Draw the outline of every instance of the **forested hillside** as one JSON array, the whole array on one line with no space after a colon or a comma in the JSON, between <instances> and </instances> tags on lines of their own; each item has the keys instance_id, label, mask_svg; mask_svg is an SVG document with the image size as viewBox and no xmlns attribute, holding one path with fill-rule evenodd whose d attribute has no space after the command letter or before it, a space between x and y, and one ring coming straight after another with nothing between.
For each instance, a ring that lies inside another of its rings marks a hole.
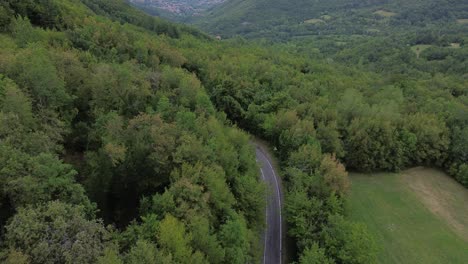
<instances>
[{"instance_id":1,"label":"forested hillside","mask_svg":"<svg viewBox=\"0 0 468 264\"><path fill-rule=\"evenodd\" d=\"M407 39L392 42L392 37L367 40L351 39L352 45L342 48L338 40L264 45L238 39L222 42L213 40L196 30L145 15L121 1L101 0L12 0L0 5L0 184L1 261L8 263L258 263L261 253L260 236L264 221L264 187L260 182L253 149L244 130L268 140L277 150L286 189L286 218L296 251L290 254L300 263L375 263L375 246L364 226L345 219L345 202L349 185L346 168L360 171L399 170L416 164L442 167L463 184L468 185L468 93L466 36L454 34L450 37L426 34L441 43L422 50L403 45ZM446 43L458 43L458 48L447 47Z\"/></svg>"},{"instance_id":2,"label":"forested hillside","mask_svg":"<svg viewBox=\"0 0 468 264\"><path fill-rule=\"evenodd\" d=\"M443 25L451 29L463 27L463 19L468 19L468 4L462 0L374 0L368 1L352 0L232 0L213 8L200 17L195 18L194 23L209 32L226 37L240 35L250 38L264 38L288 40L292 37L298 36L321 35L384 35L394 31L405 32L420 29L430 28L436 25Z\"/></svg>"},{"instance_id":3,"label":"forested hillside","mask_svg":"<svg viewBox=\"0 0 468 264\"><path fill-rule=\"evenodd\" d=\"M255 261L258 256L257 235L263 223L264 189L258 180L254 154L247 135L229 124L224 114L215 110L204 88L196 76L180 67L188 60L170 43L183 36L202 43L181 27L154 19L116 1L43 1L10 1L0 7L1 20L0 55L0 207L2 263L243 263Z\"/></svg>"}]
</instances>

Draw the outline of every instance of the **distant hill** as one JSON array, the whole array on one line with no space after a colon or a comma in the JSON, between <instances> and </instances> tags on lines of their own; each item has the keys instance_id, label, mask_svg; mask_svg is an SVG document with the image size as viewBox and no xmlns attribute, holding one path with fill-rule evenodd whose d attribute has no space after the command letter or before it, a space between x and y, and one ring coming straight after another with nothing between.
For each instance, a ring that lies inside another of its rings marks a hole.
<instances>
[{"instance_id":1,"label":"distant hill","mask_svg":"<svg viewBox=\"0 0 468 264\"><path fill-rule=\"evenodd\" d=\"M457 19L468 19L468 2L463 0L370 0L366 1L356 0L231 0L209 10L204 16L197 19L193 22L206 31L224 36L242 35L246 37L280 37L285 38L293 36L335 34L377 34L395 30L406 30L414 28L422 28L441 23L457 24Z\"/></svg>"}]
</instances>

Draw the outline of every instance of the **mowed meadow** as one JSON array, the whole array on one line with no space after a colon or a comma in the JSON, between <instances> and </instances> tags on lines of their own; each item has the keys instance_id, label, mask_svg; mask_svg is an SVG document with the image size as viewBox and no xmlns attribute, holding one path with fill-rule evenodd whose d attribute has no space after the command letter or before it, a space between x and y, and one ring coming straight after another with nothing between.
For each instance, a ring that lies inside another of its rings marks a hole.
<instances>
[{"instance_id":1,"label":"mowed meadow","mask_svg":"<svg viewBox=\"0 0 468 264\"><path fill-rule=\"evenodd\" d=\"M349 203L350 209L350 218L365 223L379 246L378 263L466 263L468 256L468 190L440 171L418 167L398 173L350 174L352 185Z\"/></svg>"}]
</instances>

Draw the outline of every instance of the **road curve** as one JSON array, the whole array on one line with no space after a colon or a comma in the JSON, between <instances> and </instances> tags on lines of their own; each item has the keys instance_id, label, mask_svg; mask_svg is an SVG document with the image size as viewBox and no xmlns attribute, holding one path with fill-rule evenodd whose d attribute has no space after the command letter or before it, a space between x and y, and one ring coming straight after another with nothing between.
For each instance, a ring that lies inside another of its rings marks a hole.
<instances>
[{"instance_id":1,"label":"road curve","mask_svg":"<svg viewBox=\"0 0 468 264\"><path fill-rule=\"evenodd\" d=\"M260 166L260 172L262 179L266 183L267 189L266 222L266 229L264 233L264 245L263 264L282 264L282 249L283 239L282 204L283 201L280 180L272 164L272 161L266 150L257 144L256 147L256 159Z\"/></svg>"}]
</instances>

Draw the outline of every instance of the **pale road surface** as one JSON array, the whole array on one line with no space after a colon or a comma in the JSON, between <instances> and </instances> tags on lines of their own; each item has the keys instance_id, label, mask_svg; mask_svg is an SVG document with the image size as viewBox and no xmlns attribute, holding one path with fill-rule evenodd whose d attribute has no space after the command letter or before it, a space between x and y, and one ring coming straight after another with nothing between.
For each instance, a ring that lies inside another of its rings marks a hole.
<instances>
[{"instance_id":1,"label":"pale road surface","mask_svg":"<svg viewBox=\"0 0 468 264\"><path fill-rule=\"evenodd\" d=\"M271 159L265 149L258 145L256 145L256 159L260 166L261 179L266 182L267 191L266 222L266 229L264 235L264 251L262 263L267 264L282 264L282 241L284 236L282 228L283 228L282 223L283 222L282 215L282 205L283 201L281 189L281 183L278 175L274 169Z\"/></svg>"}]
</instances>

